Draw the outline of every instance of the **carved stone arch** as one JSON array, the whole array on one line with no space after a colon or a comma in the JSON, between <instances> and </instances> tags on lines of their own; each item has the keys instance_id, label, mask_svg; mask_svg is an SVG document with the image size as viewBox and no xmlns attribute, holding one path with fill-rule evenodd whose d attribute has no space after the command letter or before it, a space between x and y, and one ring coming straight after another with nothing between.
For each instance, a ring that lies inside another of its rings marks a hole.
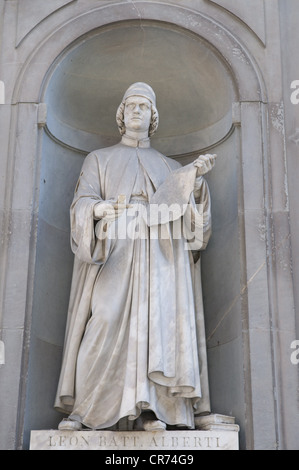
<instances>
[{"instance_id":1,"label":"carved stone arch","mask_svg":"<svg viewBox=\"0 0 299 470\"><path fill-rule=\"evenodd\" d=\"M38 47L30 51L29 36L25 38L19 47L28 50L28 57L19 75L13 94L13 104L25 103L40 104L45 99L46 91L57 65L85 38L105 27L131 21L160 23L161 27L170 25L198 36L217 54L227 68L234 91L234 104L231 119L236 131L227 136L226 141L217 144L233 168L232 173L223 159L217 178L211 184L220 188L222 183L228 192L230 183L233 189L223 203L220 190L216 191L215 204L216 210L215 237L218 241L219 273L229 279L231 272L235 272L231 293L227 294L227 285L218 286L219 300L224 306L222 310L213 301L215 293L207 284L217 283L220 276L216 273L215 256L212 263L214 271L207 269L209 279L203 279L203 287L210 306L211 317L207 322L210 351L212 401L215 412L235 414L242 430L242 446L250 447L253 421L258 422L259 418L252 406L252 396L255 392L255 377L250 360L258 344L259 354L267 356L271 339L267 326L270 322L268 305L264 293L268 291L268 261L271 231L267 207L270 197L269 188L264 185L264 176L268 173L266 153L267 149L266 127L267 115L267 94L263 78L254 58L235 35L212 18L184 7L149 1L139 1L101 6L81 13L44 35L37 26L32 33L40 39ZM46 259L42 260L41 253L59 241L62 250L55 255L55 262L59 263L60 254L68 250L67 228L64 221L57 232L55 224L43 219L46 212L51 218L54 205L48 205L46 194L40 200L36 215L39 219L39 228L35 235L31 269L35 271L35 281L31 287L32 302L27 303L27 313L28 323L31 327L28 381L22 385L27 391L27 402L20 414L24 416L25 438L28 442L29 429L56 425L60 418L51 410L55 389L55 384L59 371L59 360L63 338L63 320L59 320L55 327L62 329L57 336L54 325L38 319L41 306L46 302L45 286L37 284L47 273L43 264L53 259L53 252L45 251ZM67 167L59 174L46 178L48 161L56 156L53 141L41 163L41 177L38 183L40 196L47 186L53 184L54 177L60 179L61 200L69 199L71 188L64 192L64 179L70 171ZM39 372L47 370L39 359L52 354L48 367L52 375L46 378L47 391L43 390L47 403L42 403L40 398L32 405L37 396L36 387ZM67 270L60 276L57 263L52 266L52 290L58 277L65 290L69 287L71 270L71 255L69 252ZM264 324L265 330L263 335L256 334L254 312L262 310L265 314ZM41 130L39 140L32 141L30 152L40 161L43 137ZM36 109L29 115L32 121L38 119L41 128L45 123L42 106L38 117ZM269 372L265 381L265 387L272 383L271 370L271 358L266 358L264 366ZM252 226L258 221L265 229L263 238L257 233L252 234ZM66 296L58 295L56 308L65 308ZM226 255L232 249L231 232L236 250L236 261ZM73 159L78 168L83 156L77 151ZM213 244L204 264L209 265L215 245ZM231 360L232 371L228 382L225 372ZM270 399L266 405L272 418L274 406ZM16 124L26 117L21 108ZM67 156L67 149L61 152L61 163ZM235 387L239 392L230 399L230 392ZM46 344L53 346L53 355L47 348ZM221 236L221 222L226 226ZM20 135L18 144L22 145L21 139L26 137ZM249 305L254 315L249 315ZM255 363L255 374L259 366ZM38 408L32 412L33 405Z\"/></svg>"},{"instance_id":2,"label":"carved stone arch","mask_svg":"<svg viewBox=\"0 0 299 470\"><path fill-rule=\"evenodd\" d=\"M68 48L81 36L93 30L120 21L141 20L157 21L174 24L194 33L203 38L217 50L232 69L232 77L236 82L240 101L259 101L266 102L266 90L262 75L253 57L237 37L223 26L213 19L203 14L184 7L153 2L142 2L134 3L126 3L107 5L89 10L69 20L53 31L48 32L47 36L40 38L39 46L32 51L19 75L13 95L12 103L28 101L39 102L43 82L47 74L49 66L62 53L66 53ZM35 79L33 84L31 79L34 73ZM47 56L47 62L43 58Z\"/></svg>"}]
</instances>

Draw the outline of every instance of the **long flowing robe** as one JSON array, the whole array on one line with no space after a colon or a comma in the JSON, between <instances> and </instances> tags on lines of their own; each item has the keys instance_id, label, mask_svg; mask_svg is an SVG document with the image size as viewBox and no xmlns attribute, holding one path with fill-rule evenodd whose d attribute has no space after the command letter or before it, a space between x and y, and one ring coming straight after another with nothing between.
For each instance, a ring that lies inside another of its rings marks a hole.
<instances>
[{"instance_id":1,"label":"long flowing robe","mask_svg":"<svg viewBox=\"0 0 299 470\"><path fill-rule=\"evenodd\" d=\"M196 178L196 169L192 164L184 167L151 148L148 142L135 142L123 137L121 144L93 152L85 158L71 208L71 244L75 257L62 366L55 404L55 408L70 415L71 419L77 420L92 429L102 429L112 426L122 418L136 419L143 410L152 410L158 418L170 425L183 425L194 428L194 413L210 412L205 336L199 260L194 265L192 252L205 249L211 232L210 198L207 184L203 178ZM112 222L105 219L95 220L94 213L95 205L109 201L116 201L120 194L133 206ZM158 221L148 215L149 207L174 204L172 211L163 213ZM183 227L183 236L173 235L178 226Z\"/></svg>"}]
</instances>

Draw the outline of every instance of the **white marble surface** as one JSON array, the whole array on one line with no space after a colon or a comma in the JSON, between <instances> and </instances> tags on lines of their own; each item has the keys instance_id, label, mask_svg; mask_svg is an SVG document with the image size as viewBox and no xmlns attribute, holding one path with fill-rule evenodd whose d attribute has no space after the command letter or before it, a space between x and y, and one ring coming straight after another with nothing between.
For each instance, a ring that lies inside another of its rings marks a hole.
<instances>
[{"instance_id":1,"label":"white marble surface","mask_svg":"<svg viewBox=\"0 0 299 470\"><path fill-rule=\"evenodd\" d=\"M185 451L198 450L238 450L239 446L238 441L238 432L230 431L189 431L139 432L85 431L69 431L42 430L38 431L31 431L31 435L30 450L107 450L111 451L124 450L149 450L153 451L162 450L181 450Z\"/></svg>"},{"instance_id":2,"label":"white marble surface","mask_svg":"<svg viewBox=\"0 0 299 470\"><path fill-rule=\"evenodd\" d=\"M195 425L196 429L203 431L230 431L239 432L239 425L235 424L235 418L231 416L228 416L220 414L212 414L205 416L201 416L195 417Z\"/></svg>"},{"instance_id":3,"label":"white marble surface","mask_svg":"<svg viewBox=\"0 0 299 470\"><path fill-rule=\"evenodd\" d=\"M173 425L183 425L189 429L194 429L194 411L201 413L210 411L206 362L206 344L201 286L200 263L194 263L187 250L200 252L206 249L211 233L211 212L210 195L206 181L202 177L214 169L216 154L199 155L194 162L183 167L177 162L161 154L150 146L150 138L157 129L159 120L154 90L146 83L136 82L126 90L117 112L117 123L123 139L118 145L93 151L84 160L70 212L71 228L71 245L75 258L64 351L55 405L56 410L66 412L72 421L76 421L91 429L108 429L124 418L137 419L143 410L150 410L156 415L150 419ZM166 208L158 223L158 216L136 216L136 204L141 200L143 209ZM119 203L126 200L129 205Z\"/></svg>"},{"instance_id":4,"label":"white marble surface","mask_svg":"<svg viewBox=\"0 0 299 470\"><path fill-rule=\"evenodd\" d=\"M211 183L215 209L214 243L206 260L205 275L208 322L209 345L210 381L216 410L235 413L242 428L240 448L298 448L298 427L297 404L298 370L290 360L290 343L296 339L294 298L299 306L299 290L294 290L299 278L299 206L297 202L299 161L296 144L292 139L299 124L298 106L290 102L290 83L298 78L299 60L297 49L299 31L296 25L299 5L297 0L282 2L263 1L265 14L266 48L254 33L261 24L261 16L253 13L252 2L227 0L182 0L140 1L134 2L76 0L50 14L55 5L66 3L62 0L29 0L23 2L0 0L1 32L1 79L5 84L6 104L0 106L1 157L0 162L1 287L3 306L0 313L1 337L5 344L6 364L0 367L0 449L27 448L30 429L56 427L57 417L53 409L53 378L59 373L64 317L64 291L68 290L69 270L67 220L60 206L68 203L68 193L82 154L69 152L47 137L41 156L34 111L50 76L68 55L90 37L94 37L118 24L126 26L124 19L135 20L142 36L149 24L159 24L168 44L182 29L197 48L201 41L206 45L199 50L198 74L166 74L173 61L159 62L150 77L140 69L140 78L159 83L163 95L169 96L173 88L168 78L180 75L189 94L191 83L201 83L214 65L210 55L215 51L226 71L220 78L231 80L241 105L241 127L215 151L220 155ZM109 81L113 90L135 78L137 67L123 67L122 59L112 81L109 69L106 82L98 87L105 90ZM283 96L286 124L283 134L277 128L278 119L267 119L267 102L271 103L269 117L280 106ZM199 112L206 120L206 108L219 109L218 94L214 93L214 98L200 103ZM191 59L177 53L185 37L171 43L174 58L181 57L192 66ZM44 168L40 185L35 178L42 160ZM91 95L84 79L83 83L91 102L98 100L98 93ZM189 121L190 114L184 98L175 96L174 102L182 101ZM254 209L251 203L255 193L262 194ZM274 319L267 301L276 306ZM264 214L271 220L270 229L265 226ZM125 33L121 39L124 49L128 43ZM30 366L22 370L30 352ZM272 384L275 376L279 379L275 391ZM208 87L200 88L206 100ZM86 56L80 55L79 65L85 63ZM269 326L275 320L275 336ZM30 336L26 326L28 322L33 327ZM274 260L271 270L267 269L269 259ZM31 201L30 193L35 193L35 204ZM209 138L219 134L209 130ZM114 54L108 59L116 63ZM60 81L59 90L66 91ZM17 49L15 40L22 40ZM194 33L200 39L193 42ZM268 206L263 195L272 203ZM262 252L262 244L269 248ZM40 224L37 233L37 216Z\"/></svg>"}]
</instances>

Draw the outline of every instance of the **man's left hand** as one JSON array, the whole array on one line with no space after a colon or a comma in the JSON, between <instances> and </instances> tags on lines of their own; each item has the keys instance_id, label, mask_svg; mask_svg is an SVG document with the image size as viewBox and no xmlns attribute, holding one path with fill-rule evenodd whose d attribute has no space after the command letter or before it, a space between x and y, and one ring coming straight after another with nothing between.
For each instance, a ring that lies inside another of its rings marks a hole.
<instances>
[{"instance_id":1,"label":"man's left hand","mask_svg":"<svg viewBox=\"0 0 299 470\"><path fill-rule=\"evenodd\" d=\"M197 168L197 177L202 176L206 174L212 170L216 162L217 155L215 154L207 154L205 155L200 155L193 163Z\"/></svg>"}]
</instances>

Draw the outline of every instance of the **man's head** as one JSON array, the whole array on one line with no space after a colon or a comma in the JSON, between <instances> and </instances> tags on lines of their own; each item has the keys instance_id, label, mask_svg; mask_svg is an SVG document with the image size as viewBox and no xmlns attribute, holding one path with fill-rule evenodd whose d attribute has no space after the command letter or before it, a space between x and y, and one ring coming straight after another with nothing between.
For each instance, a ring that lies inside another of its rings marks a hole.
<instances>
[{"instance_id":1,"label":"man's head","mask_svg":"<svg viewBox=\"0 0 299 470\"><path fill-rule=\"evenodd\" d=\"M159 118L158 112L156 108L156 97L152 88L148 85L139 81L129 87L124 96L122 102L117 111L116 119L121 135L125 134L126 129L143 132L148 131L148 135L151 137L158 128Z\"/></svg>"}]
</instances>

